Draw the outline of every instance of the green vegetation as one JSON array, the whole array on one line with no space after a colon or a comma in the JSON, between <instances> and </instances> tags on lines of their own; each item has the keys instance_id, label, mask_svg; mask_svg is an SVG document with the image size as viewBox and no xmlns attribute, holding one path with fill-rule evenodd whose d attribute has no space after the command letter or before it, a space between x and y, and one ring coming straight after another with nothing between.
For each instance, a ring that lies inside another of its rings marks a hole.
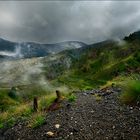
<instances>
[{"instance_id":1,"label":"green vegetation","mask_svg":"<svg viewBox=\"0 0 140 140\"><path fill-rule=\"evenodd\" d=\"M8 128L13 126L18 120L26 121L28 122L29 120L29 126L33 128L38 127L43 124L45 120L44 115L45 112L43 111L47 111L47 109L53 102L56 98L56 96L55 92L50 93L50 95L46 90L45 94L41 92L39 96L39 92L36 93L34 89L34 95L28 97L21 95L17 94L19 91L21 94L21 88L19 89L18 87L18 91L16 88L16 92L11 94L10 91L12 90L10 89L1 89L0 92L1 101L0 104L0 114L1 112L0 119L0 129L4 128ZM33 97L36 95L38 95L38 105L39 107L38 112L34 113L33 106ZM63 90L62 94L64 96L68 95L65 93L63 93L65 90L69 90L63 87L59 89ZM15 94L19 96L18 98L15 98ZM10 97L9 94L9 92L10 93ZM23 91L23 86L22 89ZM42 91L44 90L39 90ZM20 101L19 99L20 96ZM29 95L28 93L27 95ZM29 94L29 91L28 92ZM33 94L33 91L32 92Z\"/></svg>"},{"instance_id":2,"label":"green vegetation","mask_svg":"<svg viewBox=\"0 0 140 140\"><path fill-rule=\"evenodd\" d=\"M2 123L0 123L0 129L4 128L4 127Z\"/></svg>"},{"instance_id":3,"label":"green vegetation","mask_svg":"<svg viewBox=\"0 0 140 140\"><path fill-rule=\"evenodd\" d=\"M135 105L136 102L140 102L140 80L132 80L130 81L124 85L123 90L123 92L120 97L121 101L127 104L133 104L134 103Z\"/></svg>"},{"instance_id":4,"label":"green vegetation","mask_svg":"<svg viewBox=\"0 0 140 140\"><path fill-rule=\"evenodd\" d=\"M102 99L102 97L97 94L92 95L94 96L96 101L101 101Z\"/></svg>"},{"instance_id":5,"label":"green vegetation","mask_svg":"<svg viewBox=\"0 0 140 140\"><path fill-rule=\"evenodd\" d=\"M16 88L15 87L11 87L13 88L9 91L8 96L12 98L13 99L17 100L18 98L17 91L16 93Z\"/></svg>"},{"instance_id":6,"label":"green vegetation","mask_svg":"<svg viewBox=\"0 0 140 140\"><path fill-rule=\"evenodd\" d=\"M18 102L17 102L13 99L10 97L9 98L8 92L9 94L9 89L0 89L0 100L1 98L0 105L0 111L4 111L8 109L12 106L14 106L18 104Z\"/></svg>"},{"instance_id":7,"label":"green vegetation","mask_svg":"<svg viewBox=\"0 0 140 140\"><path fill-rule=\"evenodd\" d=\"M8 119L8 121L6 123L7 127L9 127L9 128L13 126L14 125L16 120L15 119L13 116L12 118Z\"/></svg>"},{"instance_id":8,"label":"green vegetation","mask_svg":"<svg viewBox=\"0 0 140 140\"><path fill-rule=\"evenodd\" d=\"M31 118L29 122L28 126L32 128L36 128L44 124L45 120L45 118L44 114L38 113L36 114L34 114Z\"/></svg>"},{"instance_id":9,"label":"green vegetation","mask_svg":"<svg viewBox=\"0 0 140 140\"><path fill-rule=\"evenodd\" d=\"M109 42L100 47L93 47L91 46L85 50L84 50L80 52L81 54L76 56L80 57L75 62L73 59L75 58L71 57L71 58L73 61L73 63L70 70L64 71L62 75L58 76L57 81L57 82L67 86L73 89L88 90L107 84L108 81L112 81L116 77L125 75L126 76L132 73L135 74L135 73L139 73L140 69L139 70L140 64L140 57L139 44L135 45L132 43L126 43L122 46L117 45L117 43L113 42ZM77 54L74 51L75 55Z\"/></svg>"},{"instance_id":10,"label":"green vegetation","mask_svg":"<svg viewBox=\"0 0 140 140\"><path fill-rule=\"evenodd\" d=\"M73 102L76 100L76 96L74 94L70 94L68 97L68 101Z\"/></svg>"},{"instance_id":11,"label":"green vegetation","mask_svg":"<svg viewBox=\"0 0 140 140\"><path fill-rule=\"evenodd\" d=\"M48 96L45 96L41 97L40 101L39 99L39 106L40 110L44 110L47 109L56 98L57 97L53 94L52 94Z\"/></svg>"}]
</instances>

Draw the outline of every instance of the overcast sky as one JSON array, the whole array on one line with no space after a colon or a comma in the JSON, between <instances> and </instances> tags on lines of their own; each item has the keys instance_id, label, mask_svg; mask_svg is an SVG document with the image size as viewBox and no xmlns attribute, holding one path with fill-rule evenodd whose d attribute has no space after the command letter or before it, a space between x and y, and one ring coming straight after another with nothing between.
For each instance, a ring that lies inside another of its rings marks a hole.
<instances>
[{"instance_id":1,"label":"overcast sky","mask_svg":"<svg viewBox=\"0 0 140 140\"><path fill-rule=\"evenodd\" d=\"M16 1L12 2L8 2L0 1L0 37L13 41L32 41L44 43L52 43L73 40L81 41L87 43L92 43L112 38L121 38L126 35L132 32L140 29L140 2L138 1L132 2L126 1L120 2L122 1L75 1L77 2L69 1L66 2L62 1L55 1L53 2L49 1L45 2L41 1L33 1L28 2L28 1L23 2Z\"/></svg>"}]
</instances>

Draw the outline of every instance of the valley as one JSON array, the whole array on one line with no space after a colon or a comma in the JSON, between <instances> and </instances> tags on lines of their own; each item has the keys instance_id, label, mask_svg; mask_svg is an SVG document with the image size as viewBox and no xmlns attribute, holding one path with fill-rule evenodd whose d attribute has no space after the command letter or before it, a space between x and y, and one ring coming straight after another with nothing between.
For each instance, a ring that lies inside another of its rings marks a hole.
<instances>
[{"instance_id":1,"label":"valley","mask_svg":"<svg viewBox=\"0 0 140 140\"><path fill-rule=\"evenodd\" d=\"M138 119L139 115L140 75L140 30L130 35L119 41L113 40L109 40L89 45L82 43L73 42L59 43L50 47L45 47L43 50L41 45L38 51L38 47L32 43L31 57L25 53L16 54L14 58L10 56L5 57L3 56L0 60L0 96L1 100L0 105L0 138L5 140L9 137L15 139L70 139L91 139L93 138L102 139L101 135L104 134L106 139L126 139L130 136L133 140L139 138L140 123ZM33 109L33 100L36 96L38 99L38 110L36 113ZM61 98L60 103L56 102L56 89L61 93ZM54 111L47 111L52 105L59 107ZM54 128L54 124L60 124L60 129ZM136 124L134 127L132 118L134 118ZM51 135L47 134L50 131L54 133ZM116 120L120 120L119 124ZM81 125L82 128L77 128ZM7 50L0 50L7 52ZM105 123L105 117L107 118ZM12 47L11 50L14 51Z\"/></svg>"}]
</instances>

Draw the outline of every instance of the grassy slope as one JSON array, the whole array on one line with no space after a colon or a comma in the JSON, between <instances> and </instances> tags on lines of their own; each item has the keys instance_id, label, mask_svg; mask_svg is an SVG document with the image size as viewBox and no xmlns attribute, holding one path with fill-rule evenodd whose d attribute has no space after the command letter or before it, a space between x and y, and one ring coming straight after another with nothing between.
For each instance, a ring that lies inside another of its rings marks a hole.
<instances>
[{"instance_id":1,"label":"grassy slope","mask_svg":"<svg viewBox=\"0 0 140 140\"><path fill-rule=\"evenodd\" d=\"M123 76L128 77L130 73L131 74L139 73L140 61L140 42L136 40L129 42L127 42L121 46L115 43L111 42L106 43L102 46L98 46L94 47L90 46L89 48L83 51L78 59L78 61L73 61L73 65L69 71L64 72L64 74L59 76L58 78L58 82L60 82L73 88L73 87L83 89L88 89L100 86L105 84L109 81L112 80L117 77Z\"/></svg>"}]
</instances>

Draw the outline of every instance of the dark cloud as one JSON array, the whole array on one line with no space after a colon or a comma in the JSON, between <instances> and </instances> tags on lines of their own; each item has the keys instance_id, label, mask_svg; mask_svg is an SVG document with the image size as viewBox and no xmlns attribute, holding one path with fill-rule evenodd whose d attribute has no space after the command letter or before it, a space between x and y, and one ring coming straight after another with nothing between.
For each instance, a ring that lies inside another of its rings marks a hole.
<instances>
[{"instance_id":1,"label":"dark cloud","mask_svg":"<svg viewBox=\"0 0 140 140\"><path fill-rule=\"evenodd\" d=\"M60 1L52 1L54 2L49 1L45 2L41 1L29 1L31 2L24 1L20 2L16 1L12 2L8 2L0 1L0 36L7 39L15 41L33 41L45 43L51 43L64 41L69 40L75 40L82 41L88 43L92 43L111 38L120 38L130 33L139 29L140 27L140 2L136 1L135 2L119 1L98 1L100 2L94 1L66 1L68 2Z\"/></svg>"}]
</instances>

